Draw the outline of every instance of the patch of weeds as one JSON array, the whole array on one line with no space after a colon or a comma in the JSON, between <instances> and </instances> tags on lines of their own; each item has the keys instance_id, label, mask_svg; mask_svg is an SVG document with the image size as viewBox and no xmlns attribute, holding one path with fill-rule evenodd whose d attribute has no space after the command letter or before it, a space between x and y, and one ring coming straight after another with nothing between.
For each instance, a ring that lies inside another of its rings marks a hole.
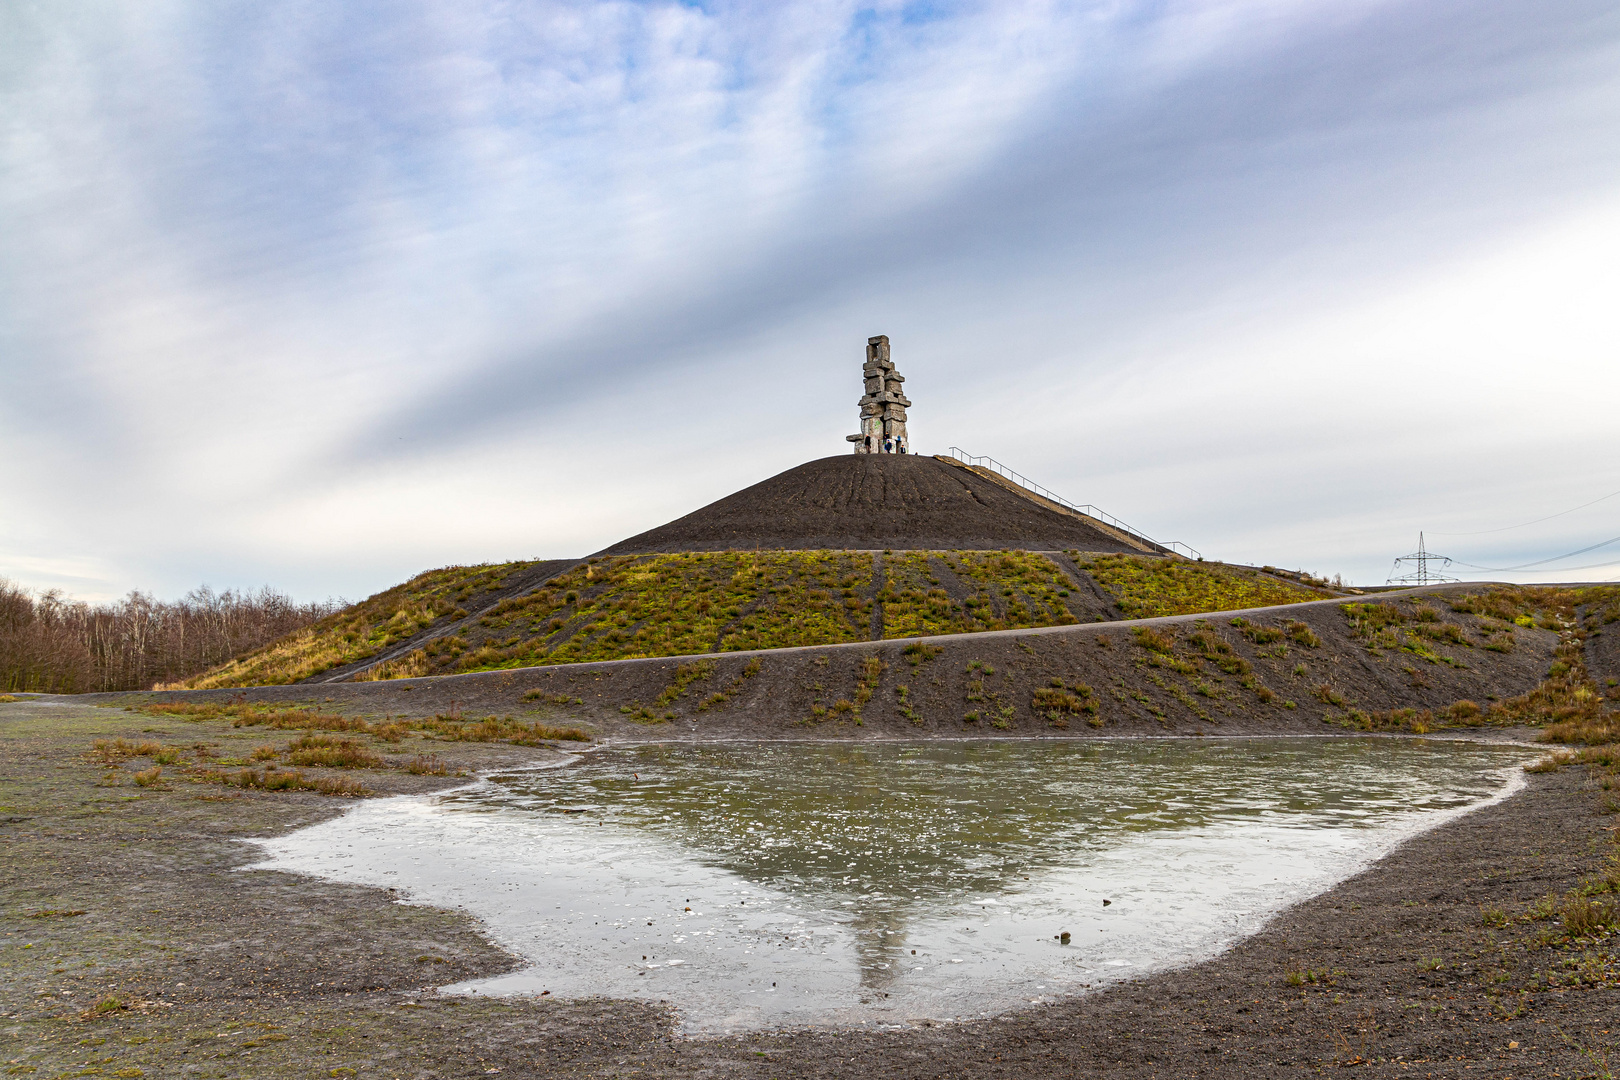
<instances>
[{"instance_id":1,"label":"patch of weeds","mask_svg":"<svg viewBox=\"0 0 1620 1080\"><path fill-rule=\"evenodd\" d=\"M1326 987L1335 985L1338 978L1346 973L1344 969L1318 969L1303 968L1286 970L1285 981L1289 986L1301 987L1306 986L1321 986Z\"/></svg>"},{"instance_id":2,"label":"patch of weeds","mask_svg":"<svg viewBox=\"0 0 1620 1080\"><path fill-rule=\"evenodd\" d=\"M932 660L945 651L942 646L932 645L920 642L913 642L905 647L901 652L913 668Z\"/></svg>"},{"instance_id":3,"label":"patch of weeds","mask_svg":"<svg viewBox=\"0 0 1620 1080\"><path fill-rule=\"evenodd\" d=\"M1399 709L1383 711L1369 711L1350 707L1341 723L1355 730L1384 732L1403 731L1424 735L1439 726L1432 711L1408 707Z\"/></svg>"},{"instance_id":4,"label":"patch of weeds","mask_svg":"<svg viewBox=\"0 0 1620 1080\"><path fill-rule=\"evenodd\" d=\"M860 680L857 686L852 711L857 723L861 723L861 710L874 696L883 672L888 667L877 654L863 658L860 669Z\"/></svg>"},{"instance_id":5,"label":"patch of weeds","mask_svg":"<svg viewBox=\"0 0 1620 1080\"><path fill-rule=\"evenodd\" d=\"M317 734L310 732L289 743L285 751L288 764L295 766L333 768L378 768L387 766L385 760L352 739Z\"/></svg>"},{"instance_id":6,"label":"patch of weeds","mask_svg":"<svg viewBox=\"0 0 1620 1080\"><path fill-rule=\"evenodd\" d=\"M1036 714L1044 717L1050 726L1061 729L1067 729L1071 717L1094 717L1098 715L1099 709L1090 686L1083 684L1067 686L1061 678L1052 678L1048 686L1037 688L1033 692L1031 707Z\"/></svg>"},{"instance_id":7,"label":"patch of weeds","mask_svg":"<svg viewBox=\"0 0 1620 1080\"><path fill-rule=\"evenodd\" d=\"M159 743L151 742L132 743L121 738L111 740L99 739L94 742L91 753L97 760L106 763L115 763L135 757L154 757L162 752L163 748Z\"/></svg>"},{"instance_id":8,"label":"patch of weeds","mask_svg":"<svg viewBox=\"0 0 1620 1080\"><path fill-rule=\"evenodd\" d=\"M560 706L575 705L582 705L584 699L564 693L551 692L540 689L531 689L522 696L523 701L539 701Z\"/></svg>"},{"instance_id":9,"label":"patch of weeds","mask_svg":"<svg viewBox=\"0 0 1620 1080\"><path fill-rule=\"evenodd\" d=\"M1319 701L1332 706L1341 707L1345 704L1344 698L1334 690L1330 684L1321 684L1315 689L1314 694Z\"/></svg>"},{"instance_id":10,"label":"patch of weeds","mask_svg":"<svg viewBox=\"0 0 1620 1080\"><path fill-rule=\"evenodd\" d=\"M893 638L1071 624L1079 621L1067 605L1069 586L1061 570L1045 556L1028 551L905 552L885 559L884 637ZM960 602L941 583L941 575L952 577Z\"/></svg>"},{"instance_id":11,"label":"patch of weeds","mask_svg":"<svg viewBox=\"0 0 1620 1080\"><path fill-rule=\"evenodd\" d=\"M1123 614L1132 619L1281 605L1320 599L1333 593L1273 578L1247 569L1210 562L1194 562L1185 559L1126 555L1086 555L1070 552L1077 565L1114 596Z\"/></svg>"},{"instance_id":12,"label":"patch of weeds","mask_svg":"<svg viewBox=\"0 0 1620 1080\"><path fill-rule=\"evenodd\" d=\"M724 688L711 694L698 705L698 711L705 711L729 700L740 691L744 684L762 670L762 658L756 657L750 660L736 676Z\"/></svg>"},{"instance_id":13,"label":"patch of weeds","mask_svg":"<svg viewBox=\"0 0 1620 1080\"><path fill-rule=\"evenodd\" d=\"M1296 620L1288 623L1287 628L1288 638L1293 643L1308 648L1319 648L1322 643L1320 638L1306 623Z\"/></svg>"},{"instance_id":14,"label":"patch of weeds","mask_svg":"<svg viewBox=\"0 0 1620 1080\"><path fill-rule=\"evenodd\" d=\"M1172 630L1168 628L1136 627L1131 631L1135 644L1151 653L1163 655L1172 655L1175 647L1175 638Z\"/></svg>"},{"instance_id":15,"label":"patch of weeds","mask_svg":"<svg viewBox=\"0 0 1620 1080\"><path fill-rule=\"evenodd\" d=\"M1240 684L1247 690L1255 694L1256 698L1263 704L1268 704L1275 700L1276 696L1275 692L1252 674L1242 679Z\"/></svg>"},{"instance_id":16,"label":"patch of weeds","mask_svg":"<svg viewBox=\"0 0 1620 1080\"><path fill-rule=\"evenodd\" d=\"M633 722L648 725L654 725L663 723L673 719L673 715L660 715L648 706L638 703L629 703L619 707L620 712Z\"/></svg>"},{"instance_id":17,"label":"patch of weeds","mask_svg":"<svg viewBox=\"0 0 1620 1080\"><path fill-rule=\"evenodd\" d=\"M476 721L463 719L458 708L448 714L441 714L428 721L406 721L411 728L440 740L456 742L493 742L502 741L529 746L558 741L591 742L591 735L577 727L558 727L538 722L521 721L509 716L501 718L492 715Z\"/></svg>"},{"instance_id":18,"label":"patch of weeds","mask_svg":"<svg viewBox=\"0 0 1620 1080\"><path fill-rule=\"evenodd\" d=\"M921 725L926 721L923 716L911 707L909 699L909 687L905 685L899 685L895 687L898 704L898 712L915 725Z\"/></svg>"},{"instance_id":19,"label":"patch of weeds","mask_svg":"<svg viewBox=\"0 0 1620 1080\"><path fill-rule=\"evenodd\" d=\"M430 775L441 776L450 775L451 771L444 761L435 754L419 755L415 756L402 767L404 771L412 775Z\"/></svg>"},{"instance_id":20,"label":"patch of weeds","mask_svg":"<svg viewBox=\"0 0 1620 1080\"><path fill-rule=\"evenodd\" d=\"M1176 699L1201 719L1213 724L1221 723L1210 715L1195 698L1179 687L1170 687L1171 693Z\"/></svg>"},{"instance_id":21,"label":"patch of weeds","mask_svg":"<svg viewBox=\"0 0 1620 1080\"><path fill-rule=\"evenodd\" d=\"M1246 660L1236 654L1227 641L1208 627L1201 627L1188 637L1189 643L1222 671L1227 674L1242 676L1249 675L1253 668Z\"/></svg>"},{"instance_id":22,"label":"patch of weeds","mask_svg":"<svg viewBox=\"0 0 1620 1080\"><path fill-rule=\"evenodd\" d=\"M433 674L431 657L427 649L416 649L403 657L384 661L374 665L353 676L354 682L387 681L423 677Z\"/></svg>"},{"instance_id":23,"label":"patch of weeds","mask_svg":"<svg viewBox=\"0 0 1620 1080\"><path fill-rule=\"evenodd\" d=\"M715 667L713 660L703 660L677 665L673 681L656 698L654 704L659 707L667 707L684 694L693 682L711 679L714 673Z\"/></svg>"},{"instance_id":24,"label":"patch of weeds","mask_svg":"<svg viewBox=\"0 0 1620 1080\"><path fill-rule=\"evenodd\" d=\"M314 791L321 794L339 796L362 796L370 793L357 781L346 777L309 779L302 772L281 770L270 767L262 770L246 768L233 772L214 770L201 770L193 776L195 780L249 789L268 791Z\"/></svg>"}]
</instances>

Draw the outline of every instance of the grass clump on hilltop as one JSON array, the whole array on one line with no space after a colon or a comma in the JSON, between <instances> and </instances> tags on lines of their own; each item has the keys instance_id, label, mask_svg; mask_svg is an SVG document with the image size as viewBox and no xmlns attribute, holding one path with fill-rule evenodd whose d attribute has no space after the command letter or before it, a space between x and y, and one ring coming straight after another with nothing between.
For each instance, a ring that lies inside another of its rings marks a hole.
<instances>
[{"instance_id":1,"label":"grass clump on hilltop","mask_svg":"<svg viewBox=\"0 0 1620 1080\"><path fill-rule=\"evenodd\" d=\"M1322 599L1335 594L1287 582L1246 568L1174 558L1124 555L1087 555L1073 551L1075 562L1114 597L1126 618L1148 618L1290 604Z\"/></svg>"},{"instance_id":2,"label":"grass clump on hilltop","mask_svg":"<svg viewBox=\"0 0 1620 1080\"><path fill-rule=\"evenodd\" d=\"M175 690L292 683L370 657L436 623L465 617L465 607L483 594L501 589L510 575L534 565L528 561L502 564L444 568L427 572L203 674L155 688L162 690Z\"/></svg>"}]
</instances>

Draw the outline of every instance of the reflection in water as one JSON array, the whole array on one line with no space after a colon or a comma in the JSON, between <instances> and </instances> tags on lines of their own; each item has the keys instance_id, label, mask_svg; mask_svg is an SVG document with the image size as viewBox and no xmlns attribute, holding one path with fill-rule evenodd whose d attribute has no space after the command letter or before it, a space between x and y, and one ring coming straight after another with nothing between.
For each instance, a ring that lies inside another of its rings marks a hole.
<instances>
[{"instance_id":1,"label":"reflection in water","mask_svg":"<svg viewBox=\"0 0 1620 1080\"><path fill-rule=\"evenodd\" d=\"M1283 740L655 746L598 750L565 768L503 774L443 797L370 803L347 817L267 844L279 867L401 887L423 902L461 904L483 918L493 934L535 966L476 988L627 995L676 1001L697 1027L943 1015L997 1008L1137 971L1206 955L1281 907L1352 872L1402 836L1503 789L1505 767L1526 759L1525 749L1383 740ZM1072 949L1052 940L1065 928L1073 933Z\"/></svg>"}]
</instances>

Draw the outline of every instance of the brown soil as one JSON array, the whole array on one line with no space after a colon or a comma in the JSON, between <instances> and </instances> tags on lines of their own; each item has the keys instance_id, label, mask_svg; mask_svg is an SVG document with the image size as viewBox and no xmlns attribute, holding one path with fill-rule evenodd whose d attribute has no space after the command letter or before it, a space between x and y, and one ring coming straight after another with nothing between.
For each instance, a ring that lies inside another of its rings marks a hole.
<instances>
[{"instance_id":1,"label":"brown soil","mask_svg":"<svg viewBox=\"0 0 1620 1080\"><path fill-rule=\"evenodd\" d=\"M1143 549L964 468L927 456L853 454L810 461L710 504L676 520L613 545L600 554L769 549L1019 549L1141 553Z\"/></svg>"},{"instance_id":2,"label":"brown soil","mask_svg":"<svg viewBox=\"0 0 1620 1080\"><path fill-rule=\"evenodd\" d=\"M1527 791L1412 841L1357 878L1290 911L1221 957L1187 969L990 1020L886 1032L794 1032L692 1040L675 1036L666 1007L619 1001L440 999L430 987L517 966L457 914L393 903L387 893L262 872L234 872L257 857L238 837L280 833L339 811L344 802L301 793L228 792L178 781L166 790L114 786L82 753L94 736L209 742L219 754L240 753L266 733L39 700L0 708L0 769L4 769L4 967L0 969L0 1025L13 1075L423 1077L598 1075L811 1077L1102 1076L1295 1076L1362 1059L1367 1076L1530 1077L1598 1075L1601 1055L1614 1053L1614 959L1599 945L1578 948L1537 943L1548 924L1521 918L1536 899L1573 888L1612 852L1612 826L1582 770L1532 776ZM472 768L534 760L544 751L453 744L443 753ZM382 790L420 790L439 782L393 774Z\"/></svg>"}]
</instances>

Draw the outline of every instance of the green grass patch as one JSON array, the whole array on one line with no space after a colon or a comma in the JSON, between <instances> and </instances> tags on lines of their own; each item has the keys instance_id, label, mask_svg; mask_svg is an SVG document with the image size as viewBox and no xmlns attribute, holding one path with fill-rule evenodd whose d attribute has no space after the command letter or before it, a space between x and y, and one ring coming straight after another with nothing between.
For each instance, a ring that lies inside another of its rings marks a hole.
<instances>
[{"instance_id":1,"label":"green grass patch","mask_svg":"<svg viewBox=\"0 0 1620 1080\"><path fill-rule=\"evenodd\" d=\"M1085 555L1072 551L1076 563L1114 597L1125 617L1136 619L1289 604L1321 599L1331 593L1278 579L1240 567L1181 559L1126 555Z\"/></svg>"}]
</instances>

